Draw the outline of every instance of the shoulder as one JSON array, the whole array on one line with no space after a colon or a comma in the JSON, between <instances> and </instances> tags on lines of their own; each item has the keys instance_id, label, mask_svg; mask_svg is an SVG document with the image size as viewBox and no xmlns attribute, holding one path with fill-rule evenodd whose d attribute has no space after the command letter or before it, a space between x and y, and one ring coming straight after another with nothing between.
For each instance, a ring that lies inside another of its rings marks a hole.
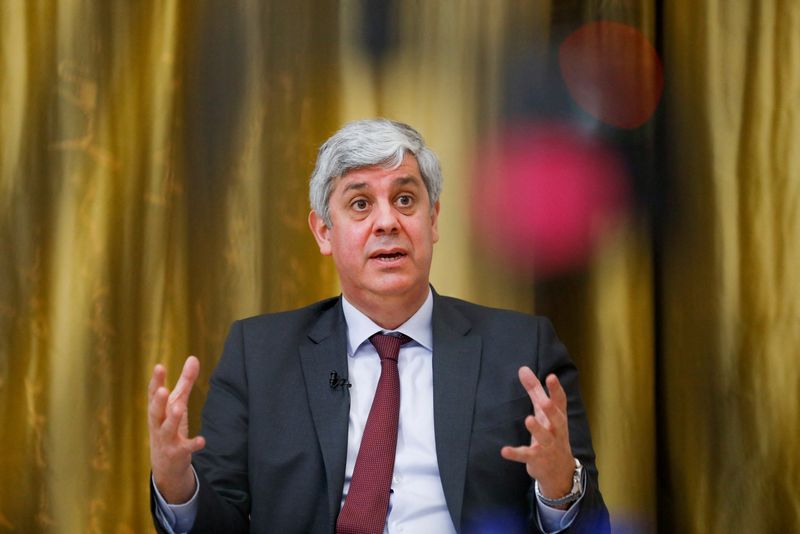
<instances>
[{"instance_id":1,"label":"shoulder","mask_svg":"<svg viewBox=\"0 0 800 534\"><path fill-rule=\"evenodd\" d=\"M295 331L306 332L324 318L328 318L333 324L342 315L340 297L333 297L316 302L300 308L283 311L262 314L241 319L235 321L233 328L240 328L246 337L248 333L270 331L276 331L284 335L289 335Z\"/></svg>"},{"instance_id":2,"label":"shoulder","mask_svg":"<svg viewBox=\"0 0 800 534\"><path fill-rule=\"evenodd\" d=\"M541 328L552 328L547 318L517 311L485 306L460 299L437 294L434 303L434 314L438 311L448 315L460 315L469 322L473 331L484 332L507 331L505 332L522 331L529 333L535 332Z\"/></svg>"}]
</instances>

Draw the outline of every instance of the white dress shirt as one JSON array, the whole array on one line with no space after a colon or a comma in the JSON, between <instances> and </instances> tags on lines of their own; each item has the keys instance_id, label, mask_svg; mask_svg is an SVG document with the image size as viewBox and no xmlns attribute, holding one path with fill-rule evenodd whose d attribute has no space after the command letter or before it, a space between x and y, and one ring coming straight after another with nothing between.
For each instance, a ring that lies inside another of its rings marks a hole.
<instances>
[{"instance_id":1,"label":"white dress shirt","mask_svg":"<svg viewBox=\"0 0 800 534\"><path fill-rule=\"evenodd\" d=\"M381 371L380 358L368 338L375 333L401 332L413 340L401 346L398 358L398 366L401 388L397 448L388 513L384 533L389 534L425 532L447 534L456 532L447 507L441 483L436 452L433 413L433 376L432 371L433 345L432 322L433 298L432 291L418 311L402 325L393 331L385 331L357 309L343 297L342 302L348 333L348 380L351 384L346 465L342 506L347 495L358 451ZM156 489L158 519L169 533L180 534L190 529L196 515L196 493L189 502L179 505L167 504ZM539 526L545 532L556 533L569 527L579 510L579 500L567 511L550 508L537 500Z\"/></svg>"},{"instance_id":2,"label":"white dress shirt","mask_svg":"<svg viewBox=\"0 0 800 534\"><path fill-rule=\"evenodd\" d=\"M425 302L415 314L393 332L401 332L413 340L401 346L398 358L398 369L400 380L400 410L394 472L385 532L391 534L404 532L417 533L426 532L448 534L456 532L446 504L439 473L436 452L433 413L432 334L432 296L430 292ZM351 384L347 455L342 505L348 492L358 451L381 371L380 357L368 338L378 332L388 333L343 298L343 309L348 331L348 377Z\"/></svg>"}]
</instances>

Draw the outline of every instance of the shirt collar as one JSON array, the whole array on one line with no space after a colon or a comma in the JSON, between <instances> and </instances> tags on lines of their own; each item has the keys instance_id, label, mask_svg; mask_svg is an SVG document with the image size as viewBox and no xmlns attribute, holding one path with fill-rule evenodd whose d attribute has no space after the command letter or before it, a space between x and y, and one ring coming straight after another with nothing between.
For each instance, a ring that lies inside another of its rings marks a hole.
<instances>
[{"instance_id":1,"label":"shirt collar","mask_svg":"<svg viewBox=\"0 0 800 534\"><path fill-rule=\"evenodd\" d=\"M363 343L367 341L369 337L377 332L389 332L379 326L354 306L342 294L342 301L343 311L348 331L348 355L352 356ZM432 315L433 305L432 292L429 287L427 298L421 306L407 321L390 332L398 332L403 333L428 350L432 352Z\"/></svg>"}]
</instances>

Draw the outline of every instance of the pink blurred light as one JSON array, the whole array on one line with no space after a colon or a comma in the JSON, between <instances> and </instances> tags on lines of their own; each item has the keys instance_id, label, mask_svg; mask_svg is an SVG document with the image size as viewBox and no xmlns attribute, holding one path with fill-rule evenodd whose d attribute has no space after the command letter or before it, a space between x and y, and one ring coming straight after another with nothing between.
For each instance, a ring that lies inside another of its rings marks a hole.
<instances>
[{"instance_id":1,"label":"pink blurred light","mask_svg":"<svg viewBox=\"0 0 800 534\"><path fill-rule=\"evenodd\" d=\"M551 122L534 125L515 126L487 145L477 166L472 203L477 235L486 250L504 260L515 269L534 272L538 276L547 276L581 268L592 254L602 233L624 217L629 198L629 186L622 162L614 152L597 141L564 124Z\"/></svg>"}]
</instances>

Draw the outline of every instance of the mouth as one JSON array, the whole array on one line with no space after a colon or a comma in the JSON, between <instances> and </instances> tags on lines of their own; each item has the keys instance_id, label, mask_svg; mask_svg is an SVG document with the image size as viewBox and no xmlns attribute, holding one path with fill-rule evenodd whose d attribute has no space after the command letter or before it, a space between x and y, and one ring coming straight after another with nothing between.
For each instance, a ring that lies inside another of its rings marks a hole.
<instances>
[{"instance_id":1,"label":"mouth","mask_svg":"<svg viewBox=\"0 0 800 534\"><path fill-rule=\"evenodd\" d=\"M387 251L379 251L371 255L369 259L377 260L381 262L388 263L394 262L399 260L407 255L404 251L400 250L391 250Z\"/></svg>"}]
</instances>

